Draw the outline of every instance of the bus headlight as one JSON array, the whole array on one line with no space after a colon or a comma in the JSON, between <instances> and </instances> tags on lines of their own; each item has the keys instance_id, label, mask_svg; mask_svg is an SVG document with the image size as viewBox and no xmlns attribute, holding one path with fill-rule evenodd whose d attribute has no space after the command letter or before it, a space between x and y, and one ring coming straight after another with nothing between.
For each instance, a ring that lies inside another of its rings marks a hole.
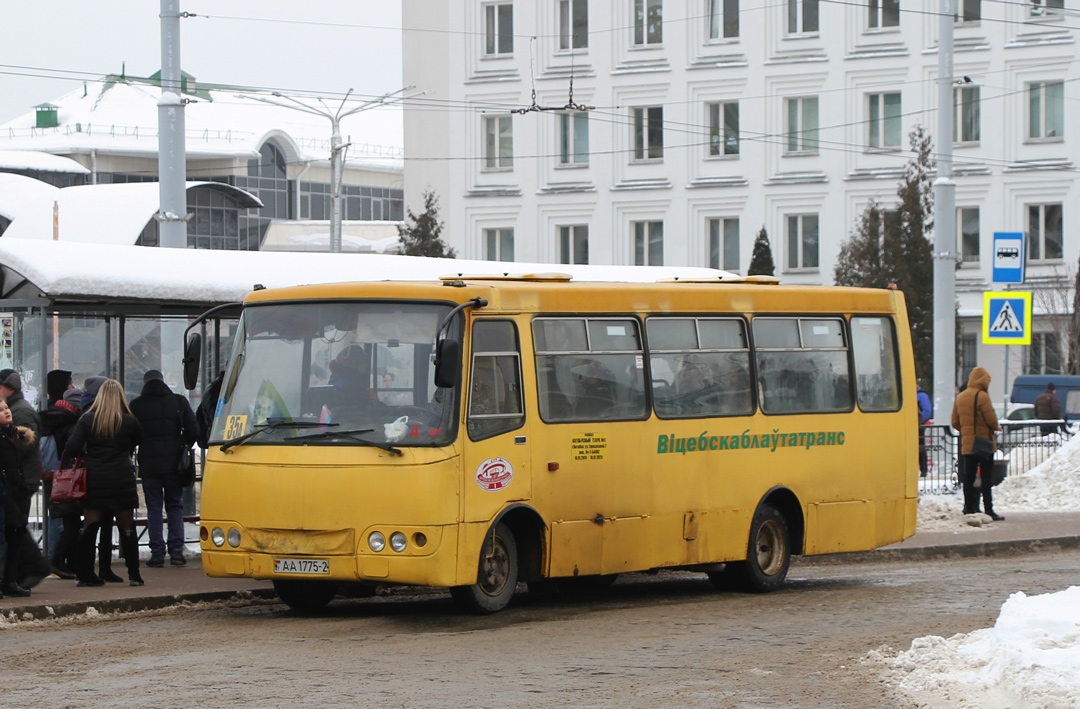
<instances>
[{"instance_id":1,"label":"bus headlight","mask_svg":"<svg viewBox=\"0 0 1080 709\"><path fill-rule=\"evenodd\" d=\"M241 540L241 535L239 531L235 528L230 528L227 536L227 540L230 546L234 548L239 547Z\"/></svg>"},{"instance_id":2,"label":"bus headlight","mask_svg":"<svg viewBox=\"0 0 1080 709\"><path fill-rule=\"evenodd\" d=\"M405 535L400 532L394 532L390 538L390 544L392 549L396 552L400 552L404 551L407 545L407 540Z\"/></svg>"},{"instance_id":3,"label":"bus headlight","mask_svg":"<svg viewBox=\"0 0 1080 709\"><path fill-rule=\"evenodd\" d=\"M215 527L211 533L211 539L214 545L220 547L224 545L225 541L225 534L223 530L219 527Z\"/></svg>"},{"instance_id":4,"label":"bus headlight","mask_svg":"<svg viewBox=\"0 0 1080 709\"><path fill-rule=\"evenodd\" d=\"M369 547L372 551L379 552L385 548L385 536L380 532L376 531L369 534L368 541Z\"/></svg>"}]
</instances>

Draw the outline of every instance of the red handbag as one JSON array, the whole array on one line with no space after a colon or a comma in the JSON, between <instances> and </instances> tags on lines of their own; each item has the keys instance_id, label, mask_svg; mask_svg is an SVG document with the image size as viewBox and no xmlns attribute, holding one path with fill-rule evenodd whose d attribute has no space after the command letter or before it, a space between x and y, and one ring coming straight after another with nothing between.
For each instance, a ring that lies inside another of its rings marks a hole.
<instances>
[{"instance_id":1,"label":"red handbag","mask_svg":"<svg viewBox=\"0 0 1080 709\"><path fill-rule=\"evenodd\" d=\"M65 467L62 462L60 468L54 472L50 502L61 503L80 501L84 500L88 495L87 482L87 470L82 456L78 456L70 467Z\"/></svg>"}]
</instances>

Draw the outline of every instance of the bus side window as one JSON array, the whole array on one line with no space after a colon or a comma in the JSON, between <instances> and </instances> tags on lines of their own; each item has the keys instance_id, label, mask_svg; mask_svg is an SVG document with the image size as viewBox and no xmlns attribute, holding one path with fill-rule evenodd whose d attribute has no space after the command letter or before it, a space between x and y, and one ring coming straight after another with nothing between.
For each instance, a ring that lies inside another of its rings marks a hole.
<instances>
[{"instance_id":1,"label":"bus side window","mask_svg":"<svg viewBox=\"0 0 1080 709\"><path fill-rule=\"evenodd\" d=\"M790 318L756 317L752 324L757 354L759 385L762 411L774 414L783 413L834 412L848 411L852 408L851 381L848 360L848 349L842 320L830 318Z\"/></svg>"},{"instance_id":2,"label":"bus side window","mask_svg":"<svg viewBox=\"0 0 1080 709\"><path fill-rule=\"evenodd\" d=\"M524 413L522 397L520 355L516 329L512 321L498 320L477 320L473 325L468 428L469 435L474 440L479 440L520 428L524 422Z\"/></svg>"}]
</instances>

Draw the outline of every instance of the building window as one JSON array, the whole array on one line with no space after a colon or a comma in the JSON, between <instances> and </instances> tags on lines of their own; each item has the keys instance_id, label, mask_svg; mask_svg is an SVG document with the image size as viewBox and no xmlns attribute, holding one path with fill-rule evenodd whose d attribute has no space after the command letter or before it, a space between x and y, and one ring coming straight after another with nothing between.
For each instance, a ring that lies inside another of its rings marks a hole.
<instances>
[{"instance_id":1,"label":"building window","mask_svg":"<svg viewBox=\"0 0 1080 709\"><path fill-rule=\"evenodd\" d=\"M509 228L483 229L485 259L491 261L514 261L514 228Z\"/></svg>"},{"instance_id":2,"label":"building window","mask_svg":"<svg viewBox=\"0 0 1080 709\"><path fill-rule=\"evenodd\" d=\"M1064 9L1064 0L1031 0L1030 13L1032 17L1040 17L1048 15L1056 15L1061 13L1048 12L1048 11Z\"/></svg>"},{"instance_id":3,"label":"building window","mask_svg":"<svg viewBox=\"0 0 1080 709\"><path fill-rule=\"evenodd\" d=\"M634 265L663 266L663 221L658 221L633 222L634 236Z\"/></svg>"},{"instance_id":4,"label":"building window","mask_svg":"<svg viewBox=\"0 0 1080 709\"><path fill-rule=\"evenodd\" d=\"M560 252L560 264L588 264L588 225L583 225L559 226Z\"/></svg>"},{"instance_id":5,"label":"building window","mask_svg":"<svg viewBox=\"0 0 1080 709\"><path fill-rule=\"evenodd\" d=\"M738 273L740 266L739 239L739 218L714 218L708 220L709 234L709 267Z\"/></svg>"},{"instance_id":6,"label":"building window","mask_svg":"<svg viewBox=\"0 0 1080 709\"><path fill-rule=\"evenodd\" d=\"M588 0L559 0L559 50L583 48L588 47Z\"/></svg>"},{"instance_id":7,"label":"building window","mask_svg":"<svg viewBox=\"0 0 1080 709\"><path fill-rule=\"evenodd\" d=\"M868 7L869 13L868 28L898 27L900 23L899 0L868 0Z\"/></svg>"},{"instance_id":8,"label":"building window","mask_svg":"<svg viewBox=\"0 0 1080 709\"><path fill-rule=\"evenodd\" d=\"M981 0L962 0L960 9L962 14L957 17L957 21L964 22L978 22L981 18Z\"/></svg>"},{"instance_id":9,"label":"building window","mask_svg":"<svg viewBox=\"0 0 1080 709\"><path fill-rule=\"evenodd\" d=\"M248 176L270 178L283 179L287 178L286 169L286 161L283 153L274 143L266 142L260 149L260 158L248 160Z\"/></svg>"},{"instance_id":10,"label":"building window","mask_svg":"<svg viewBox=\"0 0 1080 709\"><path fill-rule=\"evenodd\" d=\"M634 44L639 46L662 43L662 30L663 26L662 17L662 0L634 0Z\"/></svg>"},{"instance_id":11,"label":"building window","mask_svg":"<svg viewBox=\"0 0 1080 709\"><path fill-rule=\"evenodd\" d=\"M964 263L978 262L980 258L980 211L978 207L971 207L958 209L961 259Z\"/></svg>"},{"instance_id":12,"label":"building window","mask_svg":"<svg viewBox=\"0 0 1080 709\"><path fill-rule=\"evenodd\" d=\"M1031 342L1028 352L1028 357L1025 367L1024 374L1037 375L1053 375L1062 373L1062 361L1061 350L1058 337L1055 333L1032 333Z\"/></svg>"},{"instance_id":13,"label":"building window","mask_svg":"<svg viewBox=\"0 0 1080 709\"><path fill-rule=\"evenodd\" d=\"M808 152L816 153L818 149L818 97L813 97L786 99L787 111L787 153Z\"/></svg>"},{"instance_id":14,"label":"building window","mask_svg":"<svg viewBox=\"0 0 1080 709\"><path fill-rule=\"evenodd\" d=\"M633 108L634 148L634 160L660 159L663 157L663 107L658 107Z\"/></svg>"},{"instance_id":15,"label":"building window","mask_svg":"<svg viewBox=\"0 0 1080 709\"><path fill-rule=\"evenodd\" d=\"M978 142L980 138L980 87L962 87L954 90L954 106L955 110L953 132L954 143L961 143Z\"/></svg>"},{"instance_id":16,"label":"building window","mask_svg":"<svg viewBox=\"0 0 1080 709\"><path fill-rule=\"evenodd\" d=\"M977 365L977 343L978 339L976 334L962 334L960 337L960 348L959 359L957 363L958 373L956 381L958 383L962 382L966 383L970 377L970 373Z\"/></svg>"},{"instance_id":17,"label":"building window","mask_svg":"<svg viewBox=\"0 0 1080 709\"><path fill-rule=\"evenodd\" d=\"M709 118L709 154L713 156L726 155L738 155L740 146L739 141L739 104L735 102L708 104Z\"/></svg>"},{"instance_id":18,"label":"building window","mask_svg":"<svg viewBox=\"0 0 1080 709\"><path fill-rule=\"evenodd\" d=\"M504 116L484 116L485 139L484 144L484 164L486 169L508 169L513 167L513 150L512 117L508 115Z\"/></svg>"},{"instance_id":19,"label":"building window","mask_svg":"<svg viewBox=\"0 0 1080 709\"><path fill-rule=\"evenodd\" d=\"M708 5L709 39L734 38L739 36L739 0L707 0Z\"/></svg>"},{"instance_id":20,"label":"building window","mask_svg":"<svg viewBox=\"0 0 1080 709\"><path fill-rule=\"evenodd\" d=\"M788 246L787 265L789 270L808 269L817 269L819 265L818 255L819 251L819 232L818 215L813 214L793 215L787 217L787 240Z\"/></svg>"},{"instance_id":21,"label":"building window","mask_svg":"<svg viewBox=\"0 0 1080 709\"><path fill-rule=\"evenodd\" d=\"M1027 235L1028 249L1027 256L1029 261L1052 260L1060 260L1063 255L1063 217L1061 204L1044 204L1040 205L1028 205L1028 231Z\"/></svg>"},{"instance_id":22,"label":"building window","mask_svg":"<svg viewBox=\"0 0 1080 709\"><path fill-rule=\"evenodd\" d=\"M868 126L869 132L868 143L870 148L898 148L902 145L901 108L901 95L898 91L894 93L882 93L868 94Z\"/></svg>"},{"instance_id":23,"label":"building window","mask_svg":"<svg viewBox=\"0 0 1080 709\"><path fill-rule=\"evenodd\" d=\"M559 114L560 136L560 164L564 165L577 164L587 164L589 160L589 115L584 112L575 112Z\"/></svg>"},{"instance_id":24,"label":"building window","mask_svg":"<svg viewBox=\"0 0 1080 709\"><path fill-rule=\"evenodd\" d=\"M810 33L819 31L819 0L787 0L787 32L791 34Z\"/></svg>"},{"instance_id":25,"label":"building window","mask_svg":"<svg viewBox=\"0 0 1080 709\"><path fill-rule=\"evenodd\" d=\"M513 3L501 3L484 6L485 16L485 55L491 55L511 54L513 50Z\"/></svg>"},{"instance_id":26,"label":"building window","mask_svg":"<svg viewBox=\"0 0 1080 709\"><path fill-rule=\"evenodd\" d=\"M1046 138L1059 138L1063 136L1064 118L1064 84L1061 80L1053 82L1038 82L1028 84L1029 108L1029 130L1028 137L1033 139Z\"/></svg>"}]
</instances>

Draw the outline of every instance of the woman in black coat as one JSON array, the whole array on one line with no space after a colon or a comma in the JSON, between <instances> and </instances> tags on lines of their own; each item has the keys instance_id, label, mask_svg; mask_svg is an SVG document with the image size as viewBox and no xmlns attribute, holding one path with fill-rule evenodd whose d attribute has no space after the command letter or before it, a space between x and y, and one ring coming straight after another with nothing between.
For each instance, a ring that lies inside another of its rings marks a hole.
<instances>
[{"instance_id":1,"label":"woman in black coat","mask_svg":"<svg viewBox=\"0 0 1080 709\"><path fill-rule=\"evenodd\" d=\"M0 489L0 504L3 508L0 514L0 571L3 577L0 587L0 599L5 595L23 597L30 595L30 591L18 585L18 549L26 533L30 508L28 492L22 470L23 449L31 445L36 437L32 429L22 426L14 426L11 412L6 402L0 399Z\"/></svg>"},{"instance_id":2,"label":"woman in black coat","mask_svg":"<svg viewBox=\"0 0 1080 709\"><path fill-rule=\"evenodd\" d=\"M138 544L134 529L134 510L140 505L132 456L141 439L141 429L138 420L132 415L125 399L122 386L116 380L108 380L103 384L89 410L83 414L69 436L65 452L72 459L85 450L88 497L83 501L84 517L82 533L78 545L76 575L80 585L99 586L105 583L93 570L95 537L103 514L112 513L120 530L120 541L131 586L140 586L144 583L139 570Z\"/></svg>"}]
</instances>

